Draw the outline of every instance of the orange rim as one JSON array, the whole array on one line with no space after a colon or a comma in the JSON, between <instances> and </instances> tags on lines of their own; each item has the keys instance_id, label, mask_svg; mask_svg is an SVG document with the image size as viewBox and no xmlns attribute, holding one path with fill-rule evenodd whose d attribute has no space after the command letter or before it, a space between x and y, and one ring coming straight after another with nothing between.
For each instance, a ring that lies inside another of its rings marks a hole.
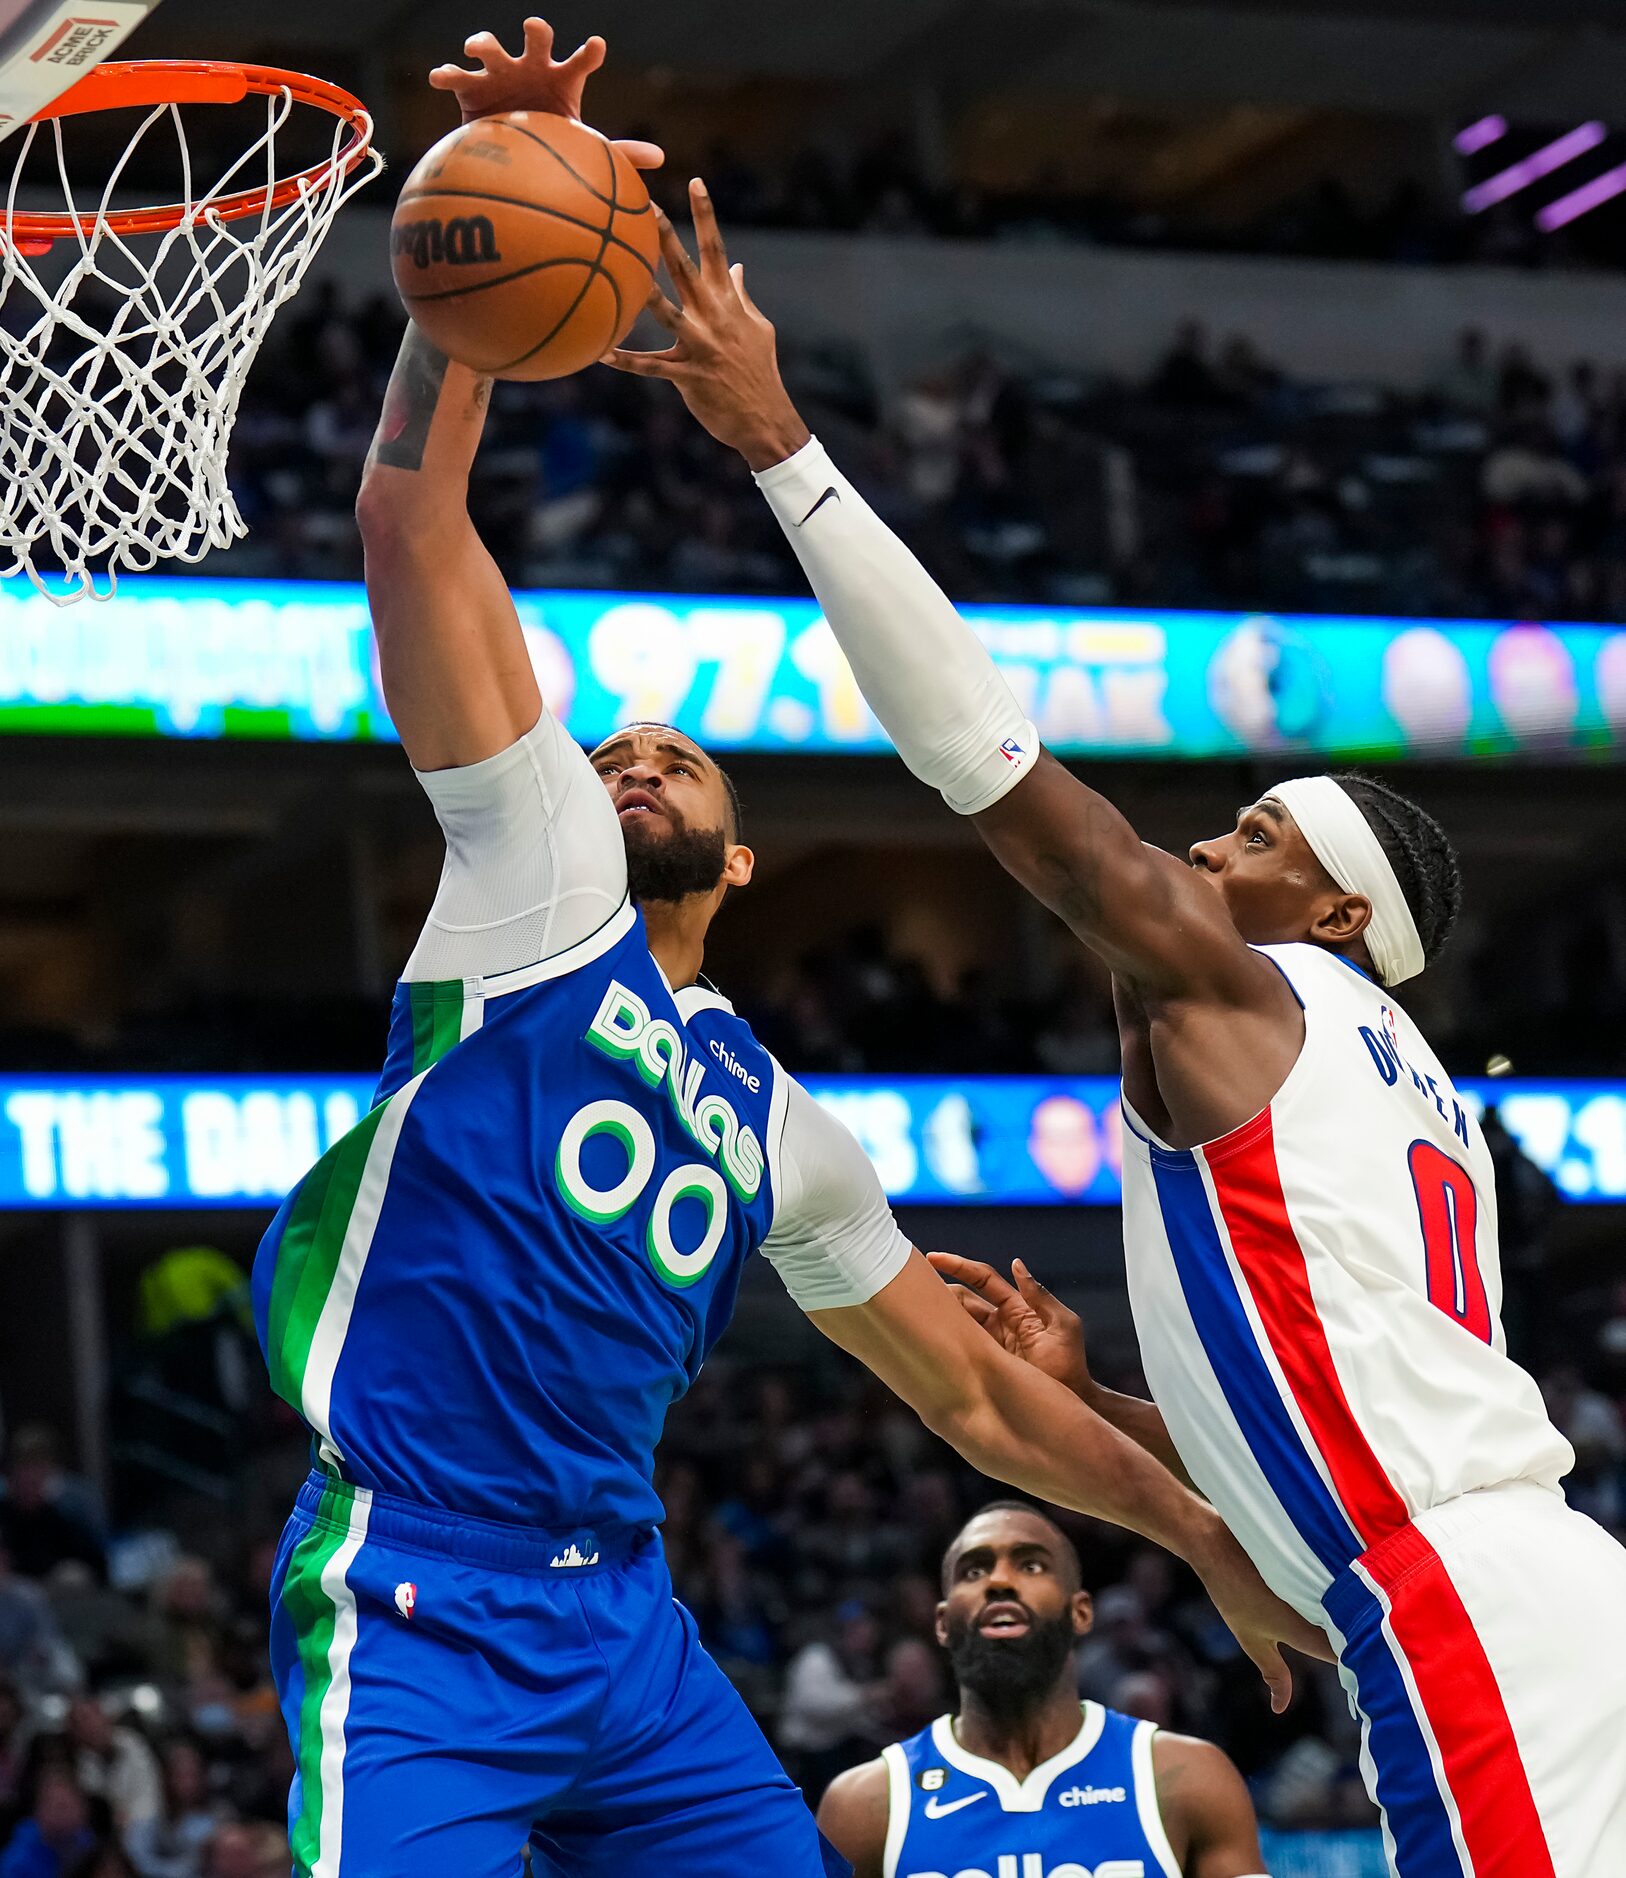
<instances>
[{"instance_id":1,"label":"orange rim","mask_svg":"<svg viewBox=\"0 0 1626 1878\"><path fill-rule=\"evenodd\" d=\"M236 103L251 95L289 95L294 102L327 111L348 125L352 135L335 155L272 185L244 190L208 202L207 219L238 220L288 205L338 171L347 174L363 160L372 146L373 122L362 102L341 87L307 75L273 67L212 61L138 61L105 63L84 77L33 118L34 123L111 109L194 103ZM197 205L182 203L113 211L101 215L19 212L0 224L0 233L9 234L19 247L87 236L100 226L122 235L167 232L198 213Z\"/></svg>"}]
</instances>

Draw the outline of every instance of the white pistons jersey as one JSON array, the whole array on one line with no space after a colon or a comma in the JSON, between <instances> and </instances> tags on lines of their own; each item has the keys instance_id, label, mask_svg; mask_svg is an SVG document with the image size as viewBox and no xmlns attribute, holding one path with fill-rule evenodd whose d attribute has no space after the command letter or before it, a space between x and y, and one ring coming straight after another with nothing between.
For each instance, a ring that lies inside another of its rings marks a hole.
<instances>
[{"instance_id":1,"label":"white pistons jersey","mask_svg":"<svg viewBox=\"0 0 1626 1878\"><path fill-rule=\"evenodd\" d=\"M1129 1288L1147 1379L1181 1459L1277 1592L1318 1624L1328 1587L1363 1553L1428 1509L1475 1490L1521 1480L1553 1488L1574 1463L1570 1446L1549 1422L1534 1382L1505 1354L1492 1163L1478 1124L1391 993L1335 954L1307 944L1258 947L1283 973L1305 1010L1301 1054L1270 1106L1232 1133L1189 1152L1161 1145L1125 1104L1124 1226Z\"/></svg>"}]
</instances>

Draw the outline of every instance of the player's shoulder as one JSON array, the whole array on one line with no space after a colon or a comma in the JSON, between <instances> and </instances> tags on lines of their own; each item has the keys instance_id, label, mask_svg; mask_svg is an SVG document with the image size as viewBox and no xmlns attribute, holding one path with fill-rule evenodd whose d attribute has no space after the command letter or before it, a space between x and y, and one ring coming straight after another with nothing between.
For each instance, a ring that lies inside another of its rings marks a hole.
<instances>
[{"instance_id":1,"label":"player's shoulder","mask_svg":"<svg viewBox=\"0 0 1626 1878\"><path fill-rule=\"evenodd\" d=\"M679 1017L704 1054L722 1072L726 1085L736 1085L734 1092L771 1102L781 1101L784 1074L771 1054L756 1036L749 1022L716 987L703 980L675 989L672 995Z\"/></svg>"},{"instance_id":2,"label":"player's shoulder","mask_svg":"<svg viewBox=\"0 0 1626 1878\"><path fill-rule=\"evenodd\" d=\"M890 1818L891 1771L885 1754L838 1774L824 1793L817 1810L817 1827L860 1872L876 1868L885 1848Z\"/></svg>"},{"instance_id":3,"label":"player's shoulder","mask_svg":"<svg viewBox=\"0 0 1626 1878\"><path fill-rule=\"evenodd\" d=\"M749 1031L749 1027L739 1015L731 1001L708 981L702 979L675 989L672 995L680 1015L686 1022L709 1013L730 1019Z\"/></svg>"},{"instance_id":4,"label":"player's shoulder","mask_svg":"<svg viewBox=\"0 0 1626 1878\"><path fill-rule=\"evenodd\" d=\"M1239 1802L1251 1809L1245 1781L1227 1754L1217 1744L1197 1737L1175 1733L1159 1728L1152 1736L1152 1767L1160 1808L1189 1815L1199 1809L1234 1806Z\"/></svg>"}]
</instances>

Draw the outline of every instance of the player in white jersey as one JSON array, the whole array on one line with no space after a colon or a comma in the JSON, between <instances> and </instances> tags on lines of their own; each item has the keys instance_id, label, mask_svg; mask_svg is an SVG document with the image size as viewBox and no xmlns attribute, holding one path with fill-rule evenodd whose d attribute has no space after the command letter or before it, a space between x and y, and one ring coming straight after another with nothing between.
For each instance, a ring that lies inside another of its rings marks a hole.
<instances>
[{"instance_id":1,"label":"player in white jersey","mask_svg":"<svg viewBox=\"0 0 1626 1878\"><path fill-rule=\"evenodd\" d=\"M652 311L677 338L666 353L614 355L622 369L673 381L697 419L747 458L872 706L911 769L975 824L1000 861L1112 968L1125 1086L1125 1235L1132 1303L1155 1405L1106 1400L1120 1426L1193 1480L1231 1524L1272 1586L1329 1635L1363 1729L1365 1768L1398 1878L1621 1878L1626 1872L1626 1552L1564 1502L1558 1483L1574 1460L1528 1377L1505 1355L1491 1165L1478 1127L1394 995L1443 945L1456 911L1459 879L1446 837L1419 808L1376 783L1321 776L1278 784L1183 860L1145 845L1113 805L1041 750L1035 730L974 633L811 437L779 381L772 328L729 267L706 194L691 188L701 263L693 265L668 226L662 234L681 309L653 295Z\"/></svg>"}]
</instances>

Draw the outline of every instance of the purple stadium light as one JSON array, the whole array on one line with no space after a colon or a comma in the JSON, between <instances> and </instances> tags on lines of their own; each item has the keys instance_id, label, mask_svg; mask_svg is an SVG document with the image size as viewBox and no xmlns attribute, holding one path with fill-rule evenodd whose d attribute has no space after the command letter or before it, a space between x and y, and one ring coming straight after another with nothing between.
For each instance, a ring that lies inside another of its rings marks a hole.
<instances>
[{"instance_id":1,"label":"purple stadium light","mask_svg":"<svg viewBox=\"0 0 1626 1878\"><path fill-rule=\"evenodd\" d=\"M1500 115L1486 115L1459 131L1454 138L1454 148L1463 156L1473 155L1505 136L1508 128L1506 119Z\"/></svg>"},{"instance_id":2,"label":"purple stadium light","mask_svg":"<svg viewBox=\"0 0 1626 1878\"><path fill-rule=\"evenodd\" d=\"M1541 209L1535 219L1542 232L1551 233L1597 208L1607 201L1626 192L1626 164L1622 164L1583 185Z\"/></svg>"},{"instance_id":3,"label":"purple stadium light","mask_svg":"<svg viewBox=\"0 0 1626 1878\"><path fill-rule=\"evenodd\" d=\"M1463 209L1470 214L1478 213L1510 197L1536 181L1591 151L1607 138L1607 128L1600 122L1592 121L1582 125L1465 192L1461 200Z\"/></svg>"}]
</instances>

